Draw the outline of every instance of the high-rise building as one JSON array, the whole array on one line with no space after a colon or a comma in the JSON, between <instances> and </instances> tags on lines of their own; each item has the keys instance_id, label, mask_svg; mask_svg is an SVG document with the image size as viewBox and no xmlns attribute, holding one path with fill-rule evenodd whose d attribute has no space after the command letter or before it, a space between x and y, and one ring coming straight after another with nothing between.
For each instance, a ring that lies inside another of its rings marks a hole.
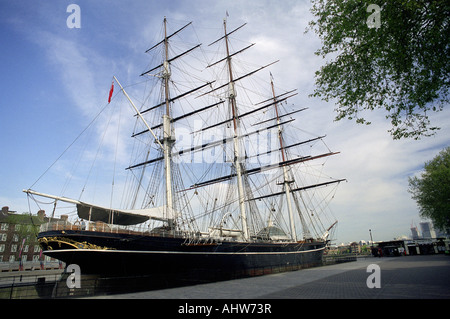
<instances>
[{"instance_id":1,"label":"high-rise building","mask_svg":"<svg viewBox=\"0 0 450 319\"><path fill-rule=\"evenodd\" d=\"M436 238L436 233L431 222L420 222L420 226L423 238Z\"/></svg>"},{"instance_id":2,"label":"high-rise building","mask_svg":"<svg viewBox=\"0 0 450 319\"><path fill-rule=\"evenodd\" d=\"M415 225L414 227L411 227L412 239L415 240L419 239L420 237L418 229Z\"/></svg>"}]
</instances>

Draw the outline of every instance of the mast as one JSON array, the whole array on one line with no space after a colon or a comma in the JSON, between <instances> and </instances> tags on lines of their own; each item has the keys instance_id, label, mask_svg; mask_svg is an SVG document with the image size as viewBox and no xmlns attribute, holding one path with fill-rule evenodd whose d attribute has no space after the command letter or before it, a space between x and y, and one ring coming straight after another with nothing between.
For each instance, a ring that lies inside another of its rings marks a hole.
<instances>
[{"instance_id":1,"label":"mast","mask_svg":"<svg viewBox=\"0 0 450 319\"><path fill-rule=\"evenodd\" d=\"M169 82L171 74L170 72L168 42L166 19L164 17L164 49L165 55L163 65L163 70L162 77L164 82L165 100L166 111L163 117L163 137L164 155L164 159L166 186L166 204L169 223L169 227L172 229L175 224L176 219L175 212L173 208L172 180L171 163L171 155L172 147L175 141L172 133L170 111L170 101Z\"/></svg>"},{"instance_id":2,"label":"mast","mask_svg":"<svg viewBox=\"0 0 450 319\"><path fill-rule=\"evenodd\" d=\"M180 217L178 212L175 208L176 194L174 189L175 185L173 179L173 156L177 156L172 153L175 141L174 127L172 123L186 117L211 108L219 104L218 102L204 107L198 110L173 118L172 116L171 103L195 92L207 86L211 85L214 81L205 83L195 88L185 92L175 97L171 97L170 83L172 82L171 63L177 59L182 57L200 47L200 43L183 52L171 57L169 53L169 39L183 30L193 22L190 22L168 36L167 20L164 16L163 40L149 48L146 53L161 45L162 53L162 63L149 69L141 74L141 76L149 75L159 77L161 80L162 97L159 103L137 113L138 116L151 111L160 107L166 109L163 110L162 123L151 127L146 124L146 129L132 135L134 137L147 132L153 133L152 129L162 128L162 135L158 141L162 146L162 152L157 158L147 159L143 162L131 166L126 169L132 169L156 162L163 161L164 169L165 189L165 201L164 205L170 229L174 232L177 225L177 219ZM158 70L157 74L151 74L154 70Z\"/></svg>"},{"instance_id":3,"label":"mast","mask_svg":"<svg viewBox=\"0 0 450 319\"><path fill-rule=\"evenodd\" d=\"M232 112L232 119L234 131L233 139L234 147L234 163L236 170L237 181L238 187L238 197L239 205L241 216L242 228L244 239L249 239L245 202L245 196L244 192L242 172L242 168L240 160L241 159L239 143L239 124L237 116L236 100L236 96L233 76L231 64L231 58L229 50L227 29L226 28L226 19L224 19L224 26L226 50L226 58L228 67L229 75L229 93L228 98L229 102Z\"/></svg>"},{"instance_id":4,"label":"mast","mask_svg":"<svg viewBox=\"0 0 450 319\"><path fill-rule=\"evenodd\" d=\"M288 171L287 166L283 166L283 180L284 188L287 204L289 216L291 235L293 240L297 242L297 238L293 214L291 194L290 191L290 186L289 184L293 181L289 181L288 175ZM287 161L286 160L286 156L284 146L283 147L282 131L278 109L276 96L272 76L271 79L271 85L273 96L275 112L276 112L276 118L278 129L278 137L280 146L280 150L283 162Z\"/></svg>"}]
</instances>

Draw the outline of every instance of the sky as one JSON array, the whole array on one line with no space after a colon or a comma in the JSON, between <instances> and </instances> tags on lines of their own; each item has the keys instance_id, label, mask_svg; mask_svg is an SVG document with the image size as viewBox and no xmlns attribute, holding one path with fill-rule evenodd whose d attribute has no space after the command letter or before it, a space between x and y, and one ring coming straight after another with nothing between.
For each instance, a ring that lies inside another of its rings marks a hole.
<instances>
[{"instance_id":1,"label":"sky","mask_svg":"<svg viewBox=\"0 0 450 319\"><path fill-rule=\"evenodd\" d=\"M370 239L369 228L375 241L392 239L403 235L410 236L410 225L418 225L421 220L417 206L408 192L408 177L419 174L425 162L430 160L450 143L450 109L429 116L433 124L442 127L435 136L418 140L393 140L387 131L390 127L382 111L376 111L366 114L373 124L369 126L363 126L347 120L335 121L334 105L309 96L314 90L314 73L325 61L313 53L320 47L320 39L312 32L304 33L311 18L309 1L231 0L150 1L146 0L120 1L116 0L76 1L56 1L28 0L14 1L0 0L0 148L0 204L20 213L29 211L27 199L22 190L30 187L60 155L105 103L113 74L124 83L135 82L148 65L148 58L143 52L156 42L164 16L181 27L185 22L193 21L199 37L208 43L217 38L221 31L223 18L228 14L228 23L233 27L248 23L239 34L248 42L256 43L255 51L249 56L256 64L281 59L270 71L277 75L278 85L298 89L299 94L291 101L300 107L308 107L304 130L327 135L326 144L340 153L327 162L327 175L348 180L341 184L330 207L338 220L337 243ZM80 28L69 28L67 20L74 11L66 9L72 4L78 4L80 11ZM261 59L264 54L270 58Z\"/></svg>"}]
</instances>

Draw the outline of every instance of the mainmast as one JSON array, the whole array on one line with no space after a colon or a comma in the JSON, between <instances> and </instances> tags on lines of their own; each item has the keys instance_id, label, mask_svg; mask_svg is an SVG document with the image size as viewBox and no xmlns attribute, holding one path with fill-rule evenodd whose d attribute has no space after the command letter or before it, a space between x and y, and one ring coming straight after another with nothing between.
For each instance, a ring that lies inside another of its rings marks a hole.
<instances>
[{"instance_id":1,"label":"mainmast","mask_svg":"<svg viewBox=\"0 0 450 319\"><path fill-rule=\"evenodd\" d=\"M291 236L294 241L297 241L297 238L293 214L291 193L290 192L290 183L294 181L289 181L288 174L288 169L286 165L282 166L283 172L283 180L284 188L287 204L290 224ZM282 130L280 118L278 110L277 100L274 87L273 79L271 77L271 85L273 96L274 106L276 114L276 119L278 131L278 137L279 141L282 160L284 163L286 160L286 152L283 145Z\"/></svg>"},{"instance_id":2,"label":"mainmast","mask_svg":"<svg viewBox=\"0 0 450 319\"><path fill-rule=\"evenodd\" d=\"M243 182L240 149L239 145L240 127L240 122L237 116L237 114L235 84L234 82L231 64L231 58L229 50L227 29L226 28L226 19L224 19L224 26L226 50L226 58L228 67L229 75L229 85L228 98L232 113L232 119L234 131L233 139L234 147L234 164L236 169L236 173L238 188L238 198L241 217L243 235L245 240L249 238L246 212L245 199L245 195L244 191Z\"/></svg>"},{"instance_id":3,"label":"mainmast","mask_svg":"<svg viewBox=\"0 0 450 319\"><path fill-rule=\"evenodd\" d=\"M170 110L170 101L169 82L171 74L169 61L167 27L166 18L164 18L164 50L165 54L163 65L162 77L164 82L165 100L166 111L163 117L163 138L165 171L166 187L166 205L170 229L174 226L176 220L175 211L173 208L172 179L171 165L172 161L171 157L172 149L175 139L172 133Z\"/></svg>"}]
</instances>

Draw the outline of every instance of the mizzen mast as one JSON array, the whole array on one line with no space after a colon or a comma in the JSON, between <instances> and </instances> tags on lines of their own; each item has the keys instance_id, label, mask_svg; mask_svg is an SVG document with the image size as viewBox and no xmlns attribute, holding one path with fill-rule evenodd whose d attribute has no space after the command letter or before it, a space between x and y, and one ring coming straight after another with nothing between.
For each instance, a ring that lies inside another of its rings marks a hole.
<instances>
[{"instance_id":1,"label":"mizzen mast","mask_svg":"<svg viewBox=\"0 0 450 319\"><path fill-rule=\"evenodd\" d=\"M291 236L294 241L297 241L296 229L295 228L294 218L292 206L292 200L290 190L290 185L289 185L292 181L289 180L288 173L288 168L285 164L282 168L283 170L283 180L284 190L286 198L289 217ZM279 149L281 153L282 161L285 162L286 160L286 152L283 145L282 132L281 122L280 117L278 110L277 99L275 92L273 80L271 77L271 86L273 97L274 105L276 116L276 120L278 132L278 136L280 148Z\"/></svg>"}]
</instances>

